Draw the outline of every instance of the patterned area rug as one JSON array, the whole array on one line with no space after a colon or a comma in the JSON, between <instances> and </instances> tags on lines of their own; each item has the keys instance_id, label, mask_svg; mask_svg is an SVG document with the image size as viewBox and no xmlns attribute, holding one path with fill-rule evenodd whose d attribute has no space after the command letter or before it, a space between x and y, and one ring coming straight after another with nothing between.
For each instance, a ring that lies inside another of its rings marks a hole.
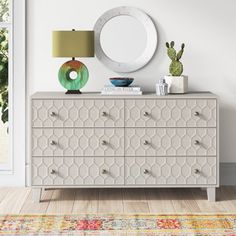
<instances>
[{"instance_id":1,"label":"patterned area rug","mask_svg":"<svg viewBox=\"0 0 236 236\"><path fill-rule=\"evenodd\" d=\"M114 214L106 215L97 215L89 214L87 215L10 215L0 216L0 235L65 235L91 235L96 236L115 235L119 236L122 235L153 236L171 236L177 235L185 236L198 235L196 236L217 235L224 236L225 235L236 236L236 214L226 214L212 215L208 214L170 215L118 215Z\"/></svg>"}]
</instances>

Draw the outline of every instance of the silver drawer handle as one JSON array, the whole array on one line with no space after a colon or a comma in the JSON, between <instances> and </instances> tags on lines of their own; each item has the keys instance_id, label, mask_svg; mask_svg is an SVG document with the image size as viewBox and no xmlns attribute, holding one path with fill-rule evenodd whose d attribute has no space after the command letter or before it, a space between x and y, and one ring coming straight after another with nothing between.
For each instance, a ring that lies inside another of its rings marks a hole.
<instances>
[{"instance_id":1,"label":"silver drawer handle","mask_svg":"<svg viewBox=\"0 0 236 236\"><path fill-rule=\"evenodd\" d=\"M103 140L102 143L103 147L104 146L108 144L107 141Z\"/></svg>"},{"instance_id":2,"label":"silver drawer handle","mask_svg":"<svg viewBox=\"0 0 236 236\"><path fill-rule=\"evenodd\" d=\"M50 144L50 145L55 146L57 143L55 141L51 141Z\"/></svg>"},{"instance_id":3,"label":"silver drawer handle","mask_svg":"<svg viewBox=\"0 0 236 236\"><path fill-rule=\"evenodd\" d=\"M103 169L102 172L102 174L107 174L109 172L105 169Z\"/></svg>"},{"instance_id":4,"label":"silver drawer handle","mask_svg":"<svg viewBox=\"0 0 236 236\"><path fill-rule=\"evenodd\" d=\"M102 112L102 116L105 117L109 116L108 115L108 113L106 112Z\"/></svg>"},{"instance_id":5,"label":"silver drawer handle","mask_svg":"<svg viewBox=\"0 0 236 236\"><path fill-rule=\"evenodd\" d=\"M200 116L200 113L196 111L195 113L194 111L194 116Z\"/></svg>"},{"instance_id":6,"label":"silver drawer handle","mask_svg":"<svg viewBox=\"0 0 236 236\"><path fill-rule=\"evenodd\" d=\"M142 143L145 145L149 145L150 143L146 140Z\"/></svg>"},{"instance_id":7,"label":"silver drawer handle","mask_svg":"<svg viewBox=\"0 0 236 236\"><path fill-rule=\"evenodd\" d=\"M199 169L195 169L194 172L196 174L200 174L200 170Z\"/></svg>"},{"instance_id":8,"label":"silver drawer handle","mask_svg":"<svg viewBox=\"0 0 236 236\"><path fill-rule=\"evenodd\" d=\"M147 112L145 112L142 114L146 117L150 116L151 115Z\"/></svg>"},{"instance_id":9,"label":"silver drawer handle","mask_svg":"<svg viewBox=\"0 0 236 236\"><path fill-rule=\"evenodd\" d=\"M149 170L146 169L142 172L145 174L149 174Z\"/></svg>"},{"instance_id":10,"label":"silver drawer handle","mask_svg":"<svg viewBox=\"0 0 236 236\"><path fill-rule=\"evenodd\" d=\"M53 175L57 173L56 172L53 168L50 173L51 174Z\"/></svg>"},{"instance_id":11,"label":"silver drawer handle","mask_svg":"<svg viewBox=\"0 0 236 236\"><path fill-rule=\"evenodd\" d=\"M55 112L51 112L50 115L51 117L55 117L57 114Z\"/></svg>"},{"instance_id":12,"label":"silver drawer handle","mask_svg":"<svg viewBox=\"0 0 236 236\"><path fill-rule=\"evenodd\" d=\"M200 145L200 142L197 140L195 140L194 143L194 145Z\"/></svg>"}]
</instances>

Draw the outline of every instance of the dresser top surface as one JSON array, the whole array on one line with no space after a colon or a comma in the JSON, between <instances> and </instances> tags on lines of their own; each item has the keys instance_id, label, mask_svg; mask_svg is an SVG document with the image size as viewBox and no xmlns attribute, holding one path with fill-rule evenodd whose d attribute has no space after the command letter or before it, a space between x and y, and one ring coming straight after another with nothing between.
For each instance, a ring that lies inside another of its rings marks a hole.
<instances>
[{"instance_id":1,"label":"dresser top surface","mask_svg":"<svg viewBox=\"0 0 236 236\"><path fill-rule=\"evenodd\" d=\"M202 98L205 99L214 99L218 98L218 96L210 92L191 92L184 94L171 94L164 96L158 96L154 93L149 92L145 93L142 94L144 95L102 95L98 92L85 92L81 94L77 95L70 95L66 94L63 92L36 92L38 93L34 93L31 97L33 99L198 99Z\"/></svg>"}]
</instances>

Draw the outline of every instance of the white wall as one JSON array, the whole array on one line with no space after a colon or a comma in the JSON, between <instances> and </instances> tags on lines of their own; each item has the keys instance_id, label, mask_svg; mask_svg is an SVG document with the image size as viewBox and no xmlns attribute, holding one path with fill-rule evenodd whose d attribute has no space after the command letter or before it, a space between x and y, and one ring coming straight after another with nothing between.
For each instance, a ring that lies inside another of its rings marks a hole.
<instances>
[{"instance_id":1,"label":"white wall","mask_svg":"<svg viewBox=\"0 0 236 236\"><path fill-rule=\"evenodd\" d=\"M59 29L92 29L98 17L110 8L124 5L137 7L147 12L154 20L158 29L160 42L158 50L154 58L149 65L139 71L128 75L135 77L136 83L142 86L144 90L154 90L155 82L168 72L169 60L166 55L166 50L164 44L167 41L174 40L179 44L185 41L186 45L186 52L183 59L185 67L185 74L188 74L190 78L190 90L209 90L217 94L221 97L220 122L221 127L220 132L220 144L221 162L236 162L236 76L235 72L236 64L236 0L129 0L28 0L28 7L27 24L28 30L27 43L28 57L27 62L28 94L38 91L64 91L57 80L57 73L60 66L66 59L51 58L51 31ZM103 66L96 58L83 60L88 67L90 72L90 79L84 91L99 91L107 81L108 78L116 74Z\"/></svg>"}]
</instances>

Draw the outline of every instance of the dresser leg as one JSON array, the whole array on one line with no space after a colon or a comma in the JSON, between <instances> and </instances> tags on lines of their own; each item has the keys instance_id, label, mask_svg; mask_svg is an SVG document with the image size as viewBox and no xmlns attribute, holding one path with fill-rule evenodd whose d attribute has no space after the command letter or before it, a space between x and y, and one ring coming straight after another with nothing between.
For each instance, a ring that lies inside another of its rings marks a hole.
<instances>
[{"instance_id":1,"label":"dresser leg","mask_svg":"<svg viewBox=\"0 0 236 236\"><path fill-rule=\"evenodd\" d=\"M32 191L32 196L33 202L38 203L40 202L41 198L42 188L33 188Z\"/></svg>"},{"instance_id":2,"label":"dresser leg","mask_svg":"<svg viewBox=\"0 0 236 236\"><path fill-rule=\"evenodd\" d=\"M216 200L216 188L207 188L207 191L208 201L213 202L217 201Z\"/></svg>"}]
</instances>

